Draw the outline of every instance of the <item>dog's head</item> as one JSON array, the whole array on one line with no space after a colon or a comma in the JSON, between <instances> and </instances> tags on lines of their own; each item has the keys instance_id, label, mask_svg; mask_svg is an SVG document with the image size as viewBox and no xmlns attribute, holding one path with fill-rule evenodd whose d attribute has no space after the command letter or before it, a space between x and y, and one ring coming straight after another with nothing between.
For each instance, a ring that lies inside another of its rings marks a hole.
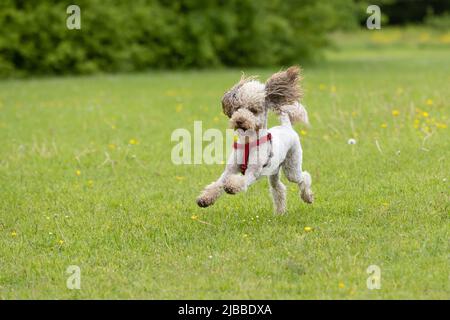
<instances>
[{"instance_id":1,"label":"dog's head","mask_svg":"<svg viewBox=\"0 0 450 320\"><path fill-rule=\"evenodd\" d=\"M238 83L225 93L222 99L222 106L224 114L230 118L230 126L235 129L252 130L256 131L266 127L267 117L267 112L270 108L276 112L284 105L294 104L301 96L301 92L298 83L300 76L300 69L297 67L292 67L284 71L278 72L271 76L264 85L253 77L247 78L242 78Z\"/></svg>"},{"instance_id":2,"label":"dog's head","mask_svg":"<svg viewBox=\"0 0 450 320\"><path fill-rule=\"evenodd\" d=\"M252 130L256 130L264 127L267 113L266 111L267 107L265 103L265 85L254 78L243 78L223 96L222 101L223 112L230 118L230 126L235 129Z\"/></svg>"}]
</instances>

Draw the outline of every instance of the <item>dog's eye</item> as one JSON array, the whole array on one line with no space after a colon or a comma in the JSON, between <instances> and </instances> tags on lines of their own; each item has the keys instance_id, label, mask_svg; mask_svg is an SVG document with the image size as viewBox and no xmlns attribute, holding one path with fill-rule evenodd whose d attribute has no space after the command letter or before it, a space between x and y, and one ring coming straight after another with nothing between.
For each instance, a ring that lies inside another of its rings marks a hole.
<instances>
[{"instance_id":1,"label":"dog's eye","mask_svg":"<svg viewBox=\"0 0 450 320\"><path fill-rule=\"evenodd\" d=\"M253 108L248 108L250 109L248 110L254 114L256 114L258 112L257 109Z\"/></svg>"}]
</instances>

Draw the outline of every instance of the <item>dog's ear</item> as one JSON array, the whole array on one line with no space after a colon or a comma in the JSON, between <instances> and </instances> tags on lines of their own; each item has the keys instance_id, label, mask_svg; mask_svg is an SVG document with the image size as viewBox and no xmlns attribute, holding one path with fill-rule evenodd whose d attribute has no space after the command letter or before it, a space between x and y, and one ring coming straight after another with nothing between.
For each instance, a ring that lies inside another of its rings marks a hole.
<instances>
[{"instance_id":1,"label":"dog's ear","mask_svg":"<svg viewBox=\"0 0 450 320\"><path fill-rule=\"evenodd\" d=\"M275 111L284 105L290 105L298 101L302 96L302 91L299 83L302 78L301 75L299 66L293 66L285 70L274 74L266 81L266 85L265 89L266 93L265 101L267 106Z\"/></svg>"},{"instance_id":2,"label":"dog's ear","mask_svg":"<svg viewBox=\"0 0 450 320\"><path fill-rule=\"evenodd\" d=\"M222 99L222 106L223 112L227 117L231 118L232 115L234 111L242 102L243 101L240 101L239 91L242 86L246 83L256 79L256 77L251 77L253 76L246 77L245 74L242 74L240 81L236 84L228 91L225 93Z\"/></svg>"}]
</instances>

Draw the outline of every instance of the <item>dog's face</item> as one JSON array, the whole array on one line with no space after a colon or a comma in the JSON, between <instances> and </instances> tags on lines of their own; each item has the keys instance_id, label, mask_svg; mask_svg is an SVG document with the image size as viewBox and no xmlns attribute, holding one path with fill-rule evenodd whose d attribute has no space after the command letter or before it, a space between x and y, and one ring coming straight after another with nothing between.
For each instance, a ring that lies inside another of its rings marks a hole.
<instances>
[{"instance_id":1,"label":"dog's face","mask_svg":"<svg viewBox=\"0 0 450 320\"><path fill-rule=\"evenodd\" d=\"M301 76L299 67L293 66L284 71L281 71L274 74L264 84L252 78L243 78L224 95L222 99L222 106L224 114L230 118L230 124L233 129L251 130L255 131L265 128L267 123L267 113L269 108L278 114L287 111L285 106L294 105L298 106L298 100L302 97L302 92L299 83ZM294 111L289 113L295 114Z\"/></svg>"},{"instance_id":2,"label":"dog's face","mask_svg":"<svg viewBox=\"0 0 450 320\"><path fill-rule=\"evenodd\" d=\"M265 85L257 80L251 79L243 79L226 93L225 94L222 99L223 112L230 118L230 126L235 129L252 130L258 130L264 128L266 125L267 111L265 100Z\"/></svg>"}]
</instances>

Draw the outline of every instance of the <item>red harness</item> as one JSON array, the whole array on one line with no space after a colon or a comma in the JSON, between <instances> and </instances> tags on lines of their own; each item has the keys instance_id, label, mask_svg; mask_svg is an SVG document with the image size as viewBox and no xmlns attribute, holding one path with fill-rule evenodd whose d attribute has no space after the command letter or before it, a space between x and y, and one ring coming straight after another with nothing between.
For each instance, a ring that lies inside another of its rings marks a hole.
<instances>
[{"instance_id":1,"label":"red harness","mask_svg":"<svg viewBox=\"0 0 450 320\"><path fill-rule=\"evenodd\" d=\"M270 132L267 135L257 139L251 142L248 142L244 144L239 144L236 142L234 142L233 147L235 150L240 149L244 149L243 163L240 165L241 173L245 175L245 174L248 164L250 149L256 146L256 147L266 142L271 141L272 141L272 137Z\"/></svg>"}]
</instances>

